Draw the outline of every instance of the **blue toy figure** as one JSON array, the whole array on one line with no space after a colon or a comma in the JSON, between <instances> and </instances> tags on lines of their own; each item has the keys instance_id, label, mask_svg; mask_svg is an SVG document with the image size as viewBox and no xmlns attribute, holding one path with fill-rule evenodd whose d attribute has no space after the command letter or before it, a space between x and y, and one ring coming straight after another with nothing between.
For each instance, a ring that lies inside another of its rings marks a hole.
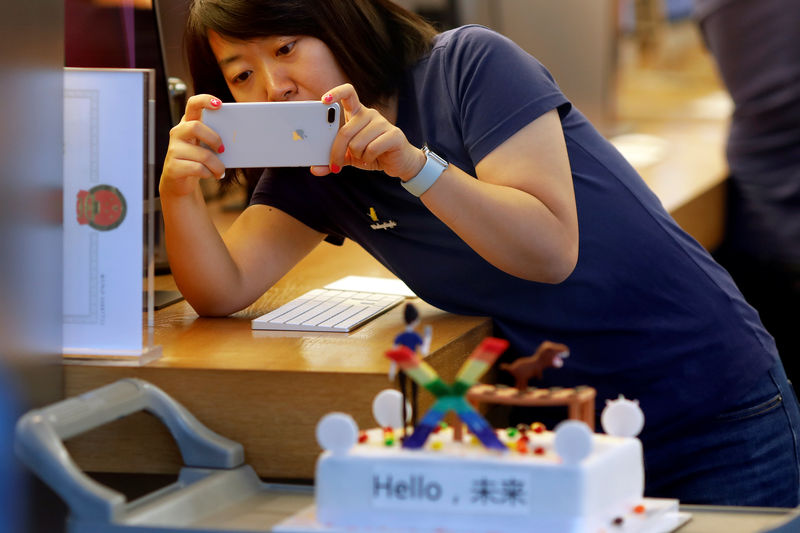
<instances>
[{"instance_id":1,"label":"blue toy figure","mask_svg":"<svg viewBox=\"0 0 800 533\"><path fill-rule=\"evenodd\" d=\"M416 332L416 327L420 324L419 314L415 306L411 303L407 303L404 309L404 321L406 325L404 331L396 336L394 342L394 348L404 346L416 353L418 351L424 357L428 355L432 336L432 330L431 326L426 326L424 333L424 338ZM401 370L398 374L398 386L403 396L402 411L402 420L406 421L406 378L405 373ZM412 425L416 426L417 402L417 398L418 388L416 382L412 381L411 386L412 418ZM390 378L392 378L397 369L396 363L392 360L390 371ZM405 426L402 433L405 437Z\"/></svg>"},{"instance_id":2,"label":"blue toy figure","mask_svg":"<svg viewBox=\"0 0 800 533\"><path fill-rule=\"evenodd\" d=\"M420 336L415 330L420 321L418 312L413 304L407 303L404 309L404 320L406 324L405 330L396 336L394 341L395 347L401 345L405 346L415 352L420 348L420 353L424 356L428 354L432 335L432 330L430 326L425 327L425 337Z\"/></svg>"}]
</instances>

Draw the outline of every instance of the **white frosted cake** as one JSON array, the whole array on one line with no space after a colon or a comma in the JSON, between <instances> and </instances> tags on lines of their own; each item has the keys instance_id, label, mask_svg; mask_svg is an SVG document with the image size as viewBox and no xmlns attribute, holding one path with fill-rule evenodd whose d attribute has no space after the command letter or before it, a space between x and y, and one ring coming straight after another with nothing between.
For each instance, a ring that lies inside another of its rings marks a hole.
<instances>
[{"instance_id":1,"label":"white frosted cake","mask_svg":"<svg viewBox=\"0 0 800 533\"><path fill-rule=\"evenodd\" d=\"M525 432L526 444L519 435L511 438L509 451L504 453L487 450L479 443L453 443L451 431L430 438L424 450L406 450L395 444L391 446L372 442L357 445L344 455L326 451L318 460L316 476L316 498L317 518L321 523L345 527L403 525L410 528L472 530L479 526L498 531L531 531L532 522L538 531L595 531L612 523L615 518L628 515L641 503L644 483L641 446L637 439L594 435L591 454L578 464L565 464L554 448L554 433ZM517 442L522 444L523 452L517 451Z\"/></svg>"},{"instance_id":2,"label":"white frosted cake","mask_svg":"<svg viewBox=\"0 0 800 533\"><path fill-rule=\"evenodd\" d=\"M489 450L469 433L458 443L450 427L431 434L421 449L402 448L398 431L376 429L359 432L350 416L334 412L321 420L316 434L324 450L316 465L315 507L278 526L275 531L375 531L544 533L655 532L672 530L688 519L677 512L678 500L643 499L644 478L641 442L636 437L593 434L584 422L567 420L551 432L538 425L496 431L507 451Z\"/></svg>"}]
</instances>

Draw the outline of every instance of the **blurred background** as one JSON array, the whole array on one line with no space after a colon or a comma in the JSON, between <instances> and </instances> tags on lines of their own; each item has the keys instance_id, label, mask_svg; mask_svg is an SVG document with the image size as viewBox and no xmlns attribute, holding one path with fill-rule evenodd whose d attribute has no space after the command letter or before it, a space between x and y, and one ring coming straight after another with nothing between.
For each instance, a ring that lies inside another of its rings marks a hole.
<instances>
[{"instance_id":1,"label":"blurred background","mask_svg":"<svg viewBox=\"0 0 800 533\"><path fill-rule=\"evenodd\" d=\"M25 471L15 459L13 451L13 429L16 419L29 408L53 402L64 396L61 379L61 281L62 246L61 233L62 127L63 5L59 0L32 0L8 3L0 20L0 84L3 88L4 110L0 128L0 166L2 189L0 196L0 372L0 531L58 531L63 526L64 512L61 502Z\"/></svg>"}]
</instances>

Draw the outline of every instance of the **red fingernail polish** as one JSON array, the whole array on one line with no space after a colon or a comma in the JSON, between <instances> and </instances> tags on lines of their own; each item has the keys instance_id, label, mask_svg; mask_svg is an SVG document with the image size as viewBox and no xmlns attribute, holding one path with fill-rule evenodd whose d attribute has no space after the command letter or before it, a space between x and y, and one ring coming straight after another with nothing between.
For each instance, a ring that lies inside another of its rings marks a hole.
<instances>
[{"instance_id":1,"label":"red fingernail polish","mask_svg":"<svg viewBox=\"0 0 800 533\"><path fill-rule=\"evenodd\" d=\"M220 144L220 145L218 149L218 153L223 153L225 150L224 144Z\"/></svg>"},{"instance_id":2,"label":"red fingernail polish","mask_svg":"<svg viewBox=\"0 0 800 533\"><path fill-rule=\"evenodd\" d=\"M325 103L329 103L332 101L333 97L331 94L326 94L323 98L323 102Z\"/></svg>"},{"instance_id":3,"label":"red fingernail polish","mask_svg":"<svg viewBox=\"0 0 800 533\"><path fill-rule=\"evenodd\" d=\"M338 174L341 170L341 167L337 166L339 165L335 165L331 164L330 167L331 171Z\"/></svg>"},{"instance_id":4,"label":"red fingernail polish","mask_svg":"<svg viewBox=\"0 0 800 533\"><path fill-rule=\"evenodd\" d=\"M210 101L210 105L214 107L218 107L221 106L222 102L218 99L216 98L212 98Z\"/></svg>"}]
</instances>

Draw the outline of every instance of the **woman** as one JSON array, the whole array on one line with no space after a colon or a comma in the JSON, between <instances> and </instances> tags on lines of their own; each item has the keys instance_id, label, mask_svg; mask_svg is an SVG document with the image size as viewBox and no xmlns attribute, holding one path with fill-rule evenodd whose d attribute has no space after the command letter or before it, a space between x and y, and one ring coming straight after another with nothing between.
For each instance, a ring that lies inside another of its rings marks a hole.
<instances>
[{"instance_id":1,"label":"woman","mask_svg":"<svg viewBox=\"0 0 800 533\"><path fill-rule=\"evenodd\" d=\"M546 338L568 345L571 355L567 365L546 377L548 385L593 385L601 403L620 394L639 400L648 420L643 434L648 496L677 497L688 503L797 506L800 488L795 428L800 414L771 339L728 276L695 241L680 230L637 174L568 101L544 67L510 41L482 27L470 26L438 34L419 18L386 0L269 1L199 0L193 3L186 35L197 96L190 98L183 121L173 129L160 187L171 267L182 292L200 315L225 315L249 305L323 239L339 243L346 237L358 242L430 304L456 313L492 316L496 334L511 341L510 358L528 355ZM200 121L201 110L220 108L221 101L316 100L341 103L344 119L327 167L269 170L260 178L248 207L222 239L209 218L197 184L200 179L220 179L225 170L215 154L224 150L224 140ZM375 224L369 213L394 224Z\"/></svg>"}]
</instances>

